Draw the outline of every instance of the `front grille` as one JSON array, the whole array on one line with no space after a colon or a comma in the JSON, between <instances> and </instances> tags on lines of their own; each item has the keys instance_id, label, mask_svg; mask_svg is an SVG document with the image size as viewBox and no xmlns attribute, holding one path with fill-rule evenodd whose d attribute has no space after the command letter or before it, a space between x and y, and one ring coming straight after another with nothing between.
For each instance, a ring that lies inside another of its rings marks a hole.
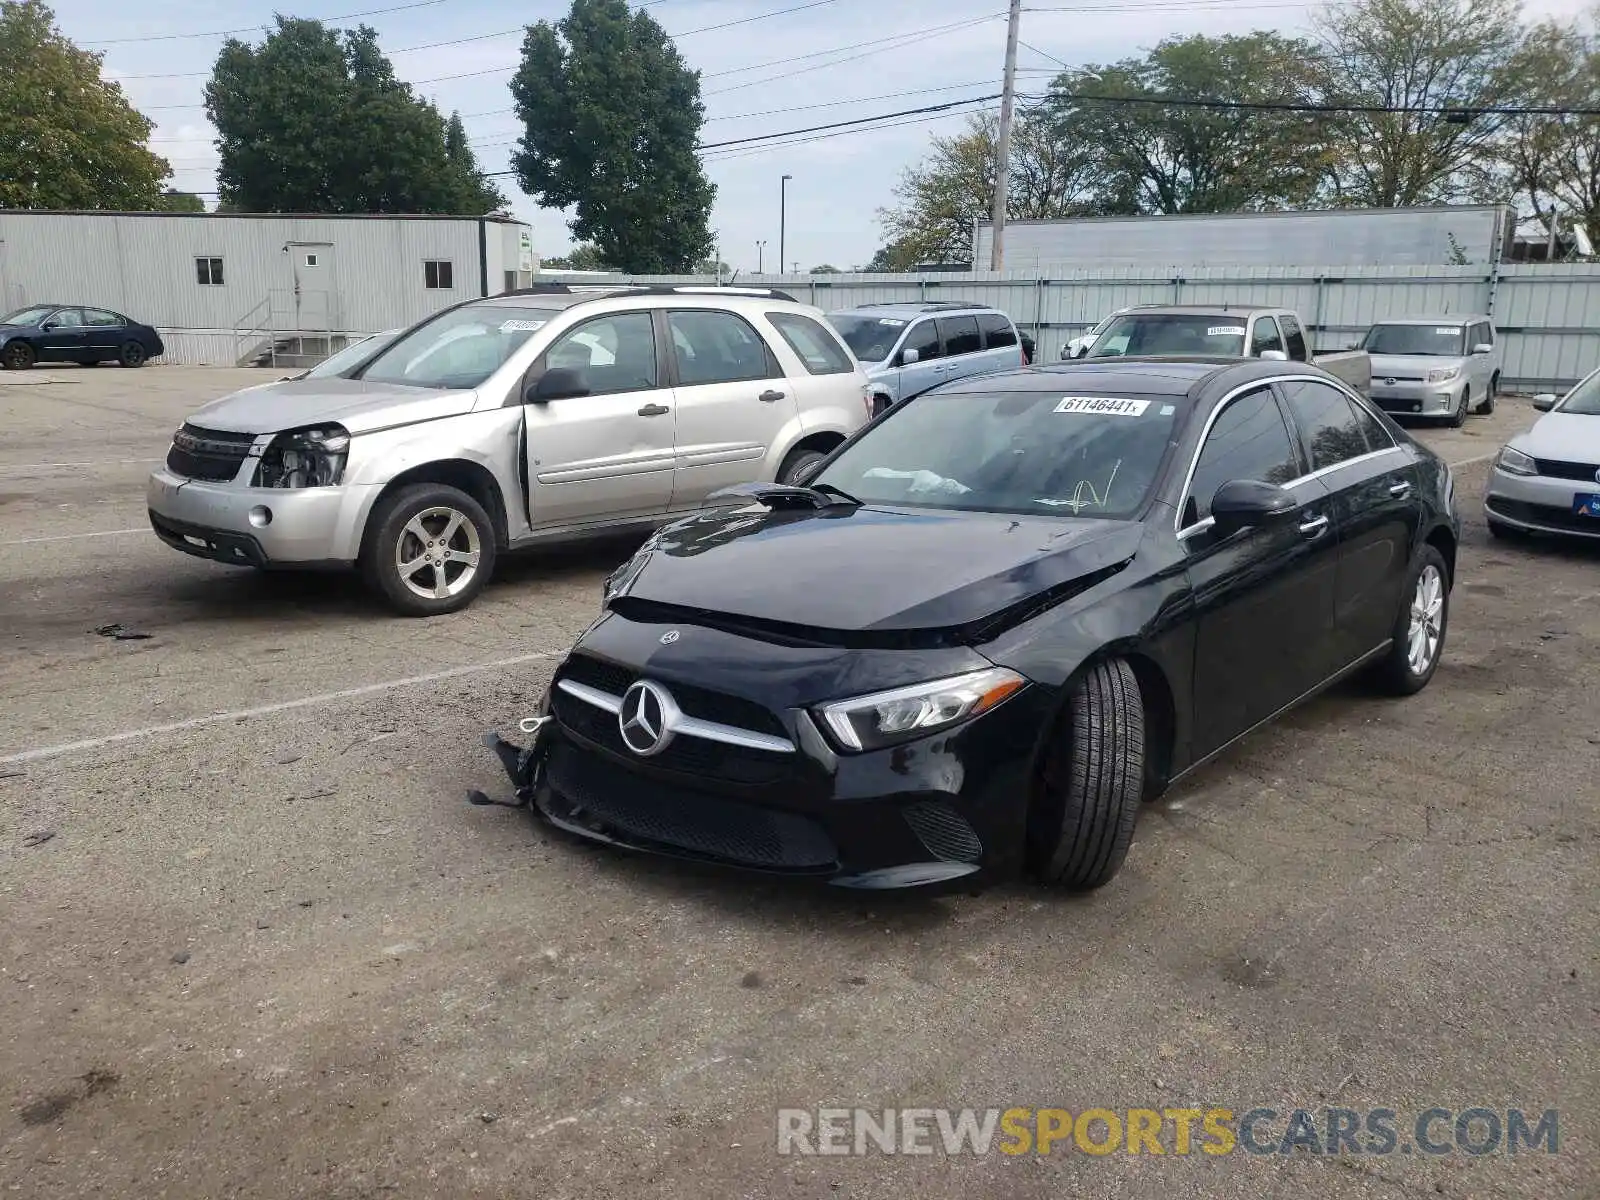
<instances>
[{"instance_id":1,"label":"front grille","mask_svg":"<svg viewBox=\"0 0 1600 1200\"><path fill-rule=\"evenodd\" d=\"M775 714L760 704L727 694L680 683L663 681L683 712L689 716L754 732L787 738L790 734ZM619 697L640 677L638 673L612 663L580 654L573 654L562 668L562 676Z\"/></svg>"},{"instance_id":2,"label":"front grille","mask_svg":"<svg viewBox=\"0 0 1600 1200\"><path fill-rule=\"evenodd\" d=\"M1512 500L1495 497L1486 502L1490 512L1504 517L1550 528L1564 529L1600 536L1600 519L1579 515L1571 509Z\"/></svg>"},{"instance_id":3,"label":"front grille","mask_svg":"<svg viewBox=\"0 0 1600 1200\"><path fill-rule=\"evenodd\" d=\"M649 758L650 766L741 784L770 784L782 779L794 766L795 754L745 748L680 734L665 749ZM580 737L624 758L637 758L624 744L616 716L557 689L552 694L552 709L561 725Z\"/></svg>"},{"instance_id":4,"label":"front grille","mask_svg":"<svg viewBox=\"0 0 1600 1200\"><path fill-rule=\"evenodd\" d=\"M976 863L981 859L983 851L981 840L968 822L949 805L938 802L922 802L907 806L902 811L903 817L923 844L935 857L945 861Z\"/></svg>"},{"instance_id":5,"label":"front grille","mask_svg":"<svg viewBox=\"0 0 1600 1200\"><path fill-rule=\"evenodd\" d=\"M1595 464L1589 464L1556 460L1536 459L1537 471L1541 476L1593 483L1597 483L1596 474L1600 467Z\"/></svg>"},{"instance_id":6,"label":"front grille","mask_svg":"<svg viewBox=\"0 0 1600 1200\"><path fill-rule=\"evenodd\" d=\"M209 430L186 424L175 435L166 460L166 467L175 474L186 478L213 482L230 481L235 478L255 439L255 435Z\"/></svg>"},{"instance_id":7,"label":"front grille","mask_svg":"<svg viewBox=\"0 0 1600 1200\"><path fill-rule=\"evenodd\" d=\"M747 867L813 872L835 869L838 853L823 828L807 817L732 802L646 780L570 745L556 744L547 759L546 772L551 787L573 807L572 819L623 837Z\"/></svg>"}]
</instances>

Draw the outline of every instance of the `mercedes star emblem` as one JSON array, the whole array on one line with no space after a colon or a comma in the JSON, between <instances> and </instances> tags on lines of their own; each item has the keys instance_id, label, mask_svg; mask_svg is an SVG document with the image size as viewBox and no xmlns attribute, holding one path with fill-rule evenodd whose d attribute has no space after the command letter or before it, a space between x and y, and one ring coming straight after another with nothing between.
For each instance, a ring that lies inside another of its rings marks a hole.
<instances>
[{"instance_id":1,"label":"mercedes star emblem","mask_svg":"<svg viewBox=\"0 0 1600 1200\"><path fill-rule=\"evenodd\" d=\"M1394 386L1399 381L1394 377L1388 377L1383 380L1386 386Z\"/></svg>"},{"instance_id":2,"label":"mercedes star emblem","mask_svg":"<svg viewBox=\"0 0 1600 1200\"><path fill-rule=\"evenodd\" d=\"M651 756L665 749L673 738L672 717L676 712L676 706L669 694L657 684L642 680L633 683L624 694L618 714L619 727L623 743L634 753L641 756Z\"/></svg>"},{"instance_id":3,"label":"mercedes star emblem","mask_svg":"<svg viewBox=\"0 0 1600 1200\"><path fill-rule=\"evenodd\" d=\"M669 630L661 635L659 640L662 645L670 645L679 640L680 634L678 630Z\"/></svg>"}]
</instances>

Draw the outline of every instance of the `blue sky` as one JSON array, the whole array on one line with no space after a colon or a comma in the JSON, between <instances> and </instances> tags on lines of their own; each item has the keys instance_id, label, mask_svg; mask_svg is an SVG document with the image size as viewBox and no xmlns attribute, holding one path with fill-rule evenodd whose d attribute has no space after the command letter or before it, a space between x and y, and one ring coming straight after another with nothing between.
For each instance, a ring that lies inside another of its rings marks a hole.
<instances>
[{"instance_id":1,"label":"blue sky","mask_svg":"<svg viewBox=\"0 0 1600 1200\"><path fill-rule=\"evenodd\" d=\"M701 139L711 143L998 92L1005 48L1004 0L948 0L936 6L907 0L660 0L647 6L701 77L708 118ZM569 0L447 0L307 0L301 4L255 0L55 0L58 22L69 37L104 54L104 70L156 124L151 142L174 165L174 186L199 192L214 189L215 149L201 102L204 82L223 37L192 35L267 25L275 8L296 16L327 18L410 3L415 7L344 21L374 25L399 74L446 112L461 111L484 170L504 170L518 130L506 85L519 56L521 26L565 13ZM963 118L950 115L822 140L709 153L705 168L719 189L712 219L724 260L748 272L757 268L757 240L765 240L765 267L774 271L778 253L780 176L789 173L786 258L804 269L826 262L845 268L866 262L883 241L876 220L903 168L923 157L930 135L959 129ZM1028 0L1022 33L1019 91L1041 91L1062 63L1103 62L1133 54L1172 34L1242 32L1255 27L1305 32L1313 4L1274 0ZM507 178L500 180L515 215L532 223L540 254L556 255L571 243L563 214L540 208ZM1587 0L1528 0L1528 14L1576 16ZM716 29L705 28L809 4L805 10Z\"/></svg>"}]
</instances>

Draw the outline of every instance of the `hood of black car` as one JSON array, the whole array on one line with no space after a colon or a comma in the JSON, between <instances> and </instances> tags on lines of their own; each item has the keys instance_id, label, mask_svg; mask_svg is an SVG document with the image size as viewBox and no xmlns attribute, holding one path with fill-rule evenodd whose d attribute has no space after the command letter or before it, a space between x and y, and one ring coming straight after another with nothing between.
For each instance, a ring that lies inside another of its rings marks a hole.
<instances>
[{"instance_id":1,"label":"hood of black car","mask_svg":"<svg viewBox=\"0 0 1600 1200\"><path fill-rule=\"evenodd\" d=\"M884 633L934 630L973 625L1011 610L1070 594L1074 584L1112 570L1132 557L1143 535L1143 526L1131 522L836 504L819 510L771 512L763 508L715 509L662 530L641 551L624 585L625 607L646 602L800 630Z\"/></svg>"}]
</instances>

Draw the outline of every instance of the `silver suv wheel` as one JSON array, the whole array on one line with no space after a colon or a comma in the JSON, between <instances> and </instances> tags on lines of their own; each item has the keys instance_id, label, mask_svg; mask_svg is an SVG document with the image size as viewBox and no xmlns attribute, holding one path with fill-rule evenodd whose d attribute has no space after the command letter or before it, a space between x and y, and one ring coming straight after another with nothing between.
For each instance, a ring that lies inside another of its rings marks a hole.
<instances>
[{"instance_id":1,"label":"silver suv wheel","mask_svg":"<svg viewBox=\"0 0 1600 1200\"><path fill-rule=\"evenodd\" d=\"M469 515L450 507L434 506L415 514L401 530L395 546L395 567L404 586L417 597L437 600L456 596L471 586L478 573L481 555L481 533Z\"/></svg>"}]
</instances>

